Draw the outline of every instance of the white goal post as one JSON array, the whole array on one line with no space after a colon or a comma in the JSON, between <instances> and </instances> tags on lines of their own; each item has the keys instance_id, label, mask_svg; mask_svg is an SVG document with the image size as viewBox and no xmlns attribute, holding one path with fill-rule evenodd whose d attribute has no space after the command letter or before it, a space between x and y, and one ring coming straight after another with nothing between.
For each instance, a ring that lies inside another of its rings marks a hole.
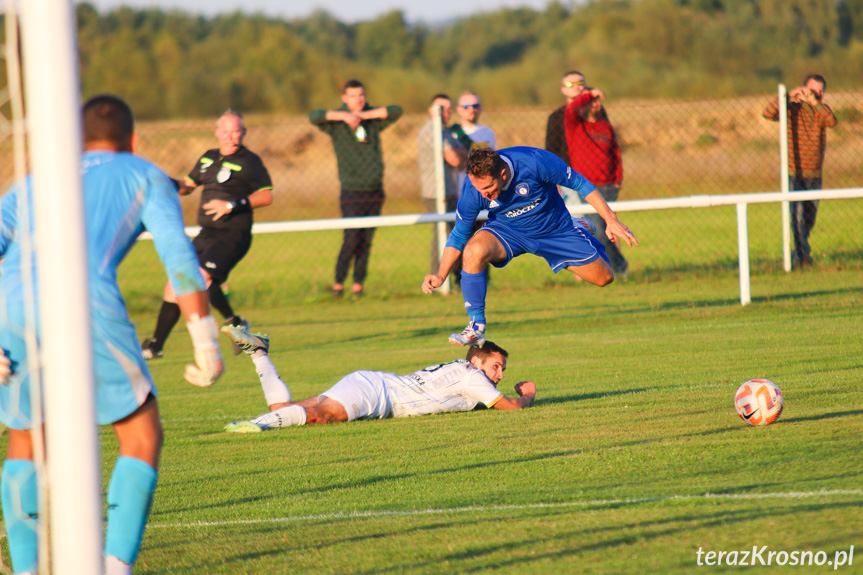
<instances>
[{"instance_id":1,"label":"white goal post","mask_svg":"<svg viewBox=\"0 0 863 575\"><path fill-rule=\"evenodd\" d=\"M71 0L22 0L21 30L25 84L29 159L33 185L40 320L40 350L47 456L45 472L48 488L48 517L50 542L51 572L55 575L96 574L102 571L102 512L99 449L95 410L95 397L83 201L80 167L82 146L75 10Z\"/></svg>"}]
</instances>

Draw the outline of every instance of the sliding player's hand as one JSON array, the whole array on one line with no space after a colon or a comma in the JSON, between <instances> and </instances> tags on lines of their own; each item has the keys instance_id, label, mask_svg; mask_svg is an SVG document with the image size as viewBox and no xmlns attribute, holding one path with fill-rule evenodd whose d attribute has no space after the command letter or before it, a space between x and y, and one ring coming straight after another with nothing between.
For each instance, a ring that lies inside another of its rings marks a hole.
<instances>
[{"instance_id":1,"label":"sliding player's hand","mask_svg":"<svg viewBox=\"0 0 863 575\"><path fill-rule=\"evenodd\" d=\"M516 392L519 396L526 396L524 395L534 396L536 393L536 387L534 383L530 381L523 381L516 384L514 388Z\"/></svg>"},{"instance_id":2,"label":"sliding player's hand","mask_svg":"<svg viewBox=\"0 0 863 575\"><path fill-rule=\"evenodd\" d=\"M193 342L194 350L195 364L187 364L185 368L185 378L190 384L200 387L208 387L217 381L224 371L224 364L218 342L219 331L214 318L209 315L201 318L196 315L190 321L186 323Z\"/></svg>"}]
</instances>

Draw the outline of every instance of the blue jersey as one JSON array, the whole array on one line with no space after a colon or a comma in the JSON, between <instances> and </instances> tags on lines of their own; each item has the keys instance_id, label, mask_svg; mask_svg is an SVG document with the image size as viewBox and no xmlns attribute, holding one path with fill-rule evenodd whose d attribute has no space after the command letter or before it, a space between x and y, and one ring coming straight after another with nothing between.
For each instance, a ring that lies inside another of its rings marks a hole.
<instances>
[{"instance_id":1,"label":"blue jersey","mask_svg":"<svg viewBox=\"0 0 863 575\"><path fill-rule=\"evenodd\" d=\"M117 267L145 228L152 233L155 245L176 294L180 296L203 290L204 284L196 254L184 232L183 218L176 189L168 177L153 164L130 153L86 152L81 161L87 254L87 263L96 383L97 419L100 424L112 423L134 412L155 390L133 326L129 319L117 280ZM0 386L0 420L11 427L21 429L28 428L30 413L26 350L23 339L25 320L23 309L22 254L19 240L19 190L14 189L0 201L0 255L3 259L0 278L1 312L5 315L0 331L0 345L12 361L14 373L8 386ZM32 192L29 178L26 187L32 229Z\"/></svg>"},{"instance_id":2,"label":"blue jersey","mask_svg":"<svg viewBox=\"0 0 863 575\"><path fill-rule=\"evenodd\" d=\"M484 198L471 183L469 177L465 180L457 207L455 226L448 239L447 246L462 250L470 237L473 225L481 210L488 210L490 222L497 222L506 226L515 233L529 237L538 237L572 228L572 219L558 190L558 185L576 190L583 199L596 190L595 186L555 155L544 150L528 147L514 147L497 151L512 170L512 177L496 199L491 201Z\"/></svg>"}]
</instances>

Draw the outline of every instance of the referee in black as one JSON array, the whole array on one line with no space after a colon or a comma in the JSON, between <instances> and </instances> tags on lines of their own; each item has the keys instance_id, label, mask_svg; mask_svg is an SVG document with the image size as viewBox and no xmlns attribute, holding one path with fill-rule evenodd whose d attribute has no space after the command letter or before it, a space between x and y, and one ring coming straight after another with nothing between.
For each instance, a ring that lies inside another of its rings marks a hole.
<instances>
[{"instance_id":1,"label":"referee in black","mask_svg":"<svg viewBox=\"0 0 863 575\"><path fill-rule=\"evenodd\" d=\"M207 282L210 304L220 312L228 325L249 327L249 323L234 312L222 290L222 286L231 271L247 253L251 245L252 210L272 203L272 182L267 170L259 157L242 145L246 130L242 115L229 109L218 118L215 134L219 143L219 148L209 150L202 155L192 170L179 185L179 195L188 195L199 186L203 186L198 222L202 229L200 233L193 241L204 278ZM169 282L165 287L164 298L153 337L142 342L142 353L146 359L160 358L166 339L182 315ZM235 347L235 353L239 353L239 348Z\"/></svg>"}]
</instances>

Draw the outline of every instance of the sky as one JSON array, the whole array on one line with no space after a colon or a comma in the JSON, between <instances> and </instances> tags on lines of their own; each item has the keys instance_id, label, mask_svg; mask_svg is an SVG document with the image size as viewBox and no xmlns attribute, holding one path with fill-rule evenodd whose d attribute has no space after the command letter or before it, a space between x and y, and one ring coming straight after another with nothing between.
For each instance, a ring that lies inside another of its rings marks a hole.
<instances>
[{"instance_id":1,"label":"sky","mask_svg":"<svg viewBox=\"0 0 863 575\"><path fill-rule=\"evenodd\" d=\"M149 7L171 10L175 9L190 13L211 16L221 13L229 13L240 9L247 13L263 13L269 16L291 19L306 17L317 9L324 9L341 21L347 23L373 19L383 13L401 8L409 22L435 23L484 11L492 11L505 7L517 7L522 6L542 9L552 0L497 0L493 2L486 0L87 0L101 11L109 10L124 5L136 8Z\"/></svg>"}]
</instances>

